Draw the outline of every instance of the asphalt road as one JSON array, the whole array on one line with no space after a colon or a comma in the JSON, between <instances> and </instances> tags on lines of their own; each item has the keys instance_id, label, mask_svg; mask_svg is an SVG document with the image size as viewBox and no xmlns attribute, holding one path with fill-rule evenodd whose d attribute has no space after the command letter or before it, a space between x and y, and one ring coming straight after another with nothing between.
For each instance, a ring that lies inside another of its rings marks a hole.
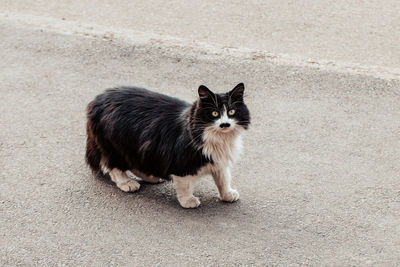
<instances>
[{"instance_id":1,"label":"asphalt road","mask_svg":"<svg viewBox=\"0 0 400 267\"><path fill-rule=\"evenodd\" d=\"M131 265L301 265L395 265L400 263L400 84L398 80L378 79L367 76L333 72L304 67L272 64L263 58L224 57L180 50L157 42L141 45L117 39L60 34L34 28L22 27L1 20L0 27L0 130L0 262L3 266L26 265L67 265L72 266ZM84 162L85 130L85 108L88 102L105 88L122 84L135 84L188 100L194 100L198 85L204 84L219 92L229 90L240 81L247 85L246 101L252 113L253 123L244 140L244 155L233 171L233 184L240 192L241 200L232 204L219 202L212 179L203 179L195 193L201 198L202 206L195 210L183 210L177 202L172 184L168 183L157 185L144 184L138 192L131 194L124 193L107 181L93 177Z\"/></svg>"},{"instance_id":2,"label":"asphalt road","mask_svg":"<svg viewBox=\"0 0 400 267\"><path fill-rule=\"evenodd\" d=\"M230 47L243 47L271 52L275 54L288 54L293 57L295 55L316 61L328 59L337 62L343 61L366 65L374 65L395 68L400 77L400 40L400 2L396 0L348 0L324 1L304 0L300 1L286 0L251 0L247 1L233 0L204 0L200 1L160 0L107 0L85 1L78 0L58 1L38 0L34 1L24 0L0 0L0 12L13 12L52 17L69 21L77 21L83 23L96 24L145 32L150 32L209 43L215 43Z\"/></svg>"}]
</instances>

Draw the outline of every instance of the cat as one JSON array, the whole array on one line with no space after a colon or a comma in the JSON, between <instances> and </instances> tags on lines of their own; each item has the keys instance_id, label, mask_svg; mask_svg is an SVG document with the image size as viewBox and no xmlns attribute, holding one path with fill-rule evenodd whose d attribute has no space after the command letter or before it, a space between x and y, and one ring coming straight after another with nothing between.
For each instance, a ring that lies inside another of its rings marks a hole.
<instances>
[{"instance_id":1,"label":"cat","mask_svg":"<svg viewBox=\"0 0 400 267\"><path fill-rule=\"evenodd\" d=\"M197 208L200 204L199 199L193 195L194 187L198 178L208 175L212 176L218 189L222 201L233 202L239 199L239 194L236 190L231 188L231 166L238 158L241 151L242 142L241 135L250 126L250 113L244 101L244 84L240 83L227 93L219 94L214 93L202 84L198 89L198 99L192 104L179 99L138 87L121 87L108 89L87 105L87 130L86 161L92 170L94 174L108 174L113 182L122 190L126 192L133 192L139 189L140 185L137 181L128 176L129 171L146 182L155 183L161 182L172 178L180 205L185 208Z\"/></svg>"}]
</instances>

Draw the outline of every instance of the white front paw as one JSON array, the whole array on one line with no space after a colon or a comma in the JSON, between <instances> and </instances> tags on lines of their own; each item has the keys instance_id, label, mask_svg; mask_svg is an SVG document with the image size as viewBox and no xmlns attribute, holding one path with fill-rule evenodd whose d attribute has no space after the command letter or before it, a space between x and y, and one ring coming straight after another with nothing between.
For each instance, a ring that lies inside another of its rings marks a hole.
<instances>
[{"instance_id":1,"label":"white front paw","mask_svg":"<svg viewBox=\"0 0 400 267\"><path fill-rule=\"evenodd\" d=\"M180 205L184 208L197 208L200 204L200 200L196 197L192 196L187 198L183 197L179 199L178 198Z\"/></svg>"},{"instance_id":2,"label":"white front paw","mask_svg":"<svg viewBox=\"0 0 400 267\"><path fill-rule=\"evenodd\" d=\"M140 187L140 184L137 182L133 180L130 180L124 183L117 184L117 185L122 191L127 192L133 192L137 191Z\"/></svg>"},{"instance_id":3,"label":"white front paw","mask_svg":"<svg viewBox=\"0 0 400 267\"><path fill-rule=\"evenodd\" d=\"M237 190L233 189L227 192L222 195L221 196L221 200L228 202L233 202L238 200L239 198L239 194Z\"/></svg>"}]
</instances>

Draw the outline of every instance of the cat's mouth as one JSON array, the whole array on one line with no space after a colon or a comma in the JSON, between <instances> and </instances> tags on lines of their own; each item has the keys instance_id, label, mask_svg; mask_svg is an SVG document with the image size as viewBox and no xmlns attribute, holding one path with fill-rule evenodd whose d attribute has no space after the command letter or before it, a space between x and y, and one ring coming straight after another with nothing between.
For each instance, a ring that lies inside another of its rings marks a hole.
<instances>
[{"instance_id":1,"label":"cat's mouth","mask_svg":"<svg viewBox=\"0 0 400 267\"><path fill-rule=\"evenodd\" d=\"M225 132L231 131L232 129L232 127L228 127L226 128L221 128L220 131Z\"/></svg>"},{"instance_id":2,"label":"cat's mouth","mask_svg":"<svg viewBox=\"0 0 400 267\"><path fill-rule=\"evenodd\" d=\"M233 131L234 129L234 127L232 126L228 127L221 128L220 126L219 131L219 132L224 133L228 133Z\"/></svg>"}]
</instances>

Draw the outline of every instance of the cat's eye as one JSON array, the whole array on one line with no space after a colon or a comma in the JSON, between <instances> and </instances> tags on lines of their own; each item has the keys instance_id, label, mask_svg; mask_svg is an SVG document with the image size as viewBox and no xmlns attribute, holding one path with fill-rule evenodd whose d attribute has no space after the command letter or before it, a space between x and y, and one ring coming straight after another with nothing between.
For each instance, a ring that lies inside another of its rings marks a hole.
<instances>
[{"instance_id":1,"label":"cat's eye","mask_svg":"<svg viewBox=\"0 0 400 267\"><path fill-rule=\"evenodd\" d=\"M219 112L217 111L213 111L212 114L213 117L218 117L219 116Z\"/></svg>"},{"instance_id":2,"label":"cat's eye","mask_svg":"<svg viewBox=\"0 0 400 267\"><path fill-rule=\"evenodd\" d=\"M235 114L235 110L233 109L232 109L228 111L229 116L230 115L234 115Z\"/></svg>"}]
</instances>

